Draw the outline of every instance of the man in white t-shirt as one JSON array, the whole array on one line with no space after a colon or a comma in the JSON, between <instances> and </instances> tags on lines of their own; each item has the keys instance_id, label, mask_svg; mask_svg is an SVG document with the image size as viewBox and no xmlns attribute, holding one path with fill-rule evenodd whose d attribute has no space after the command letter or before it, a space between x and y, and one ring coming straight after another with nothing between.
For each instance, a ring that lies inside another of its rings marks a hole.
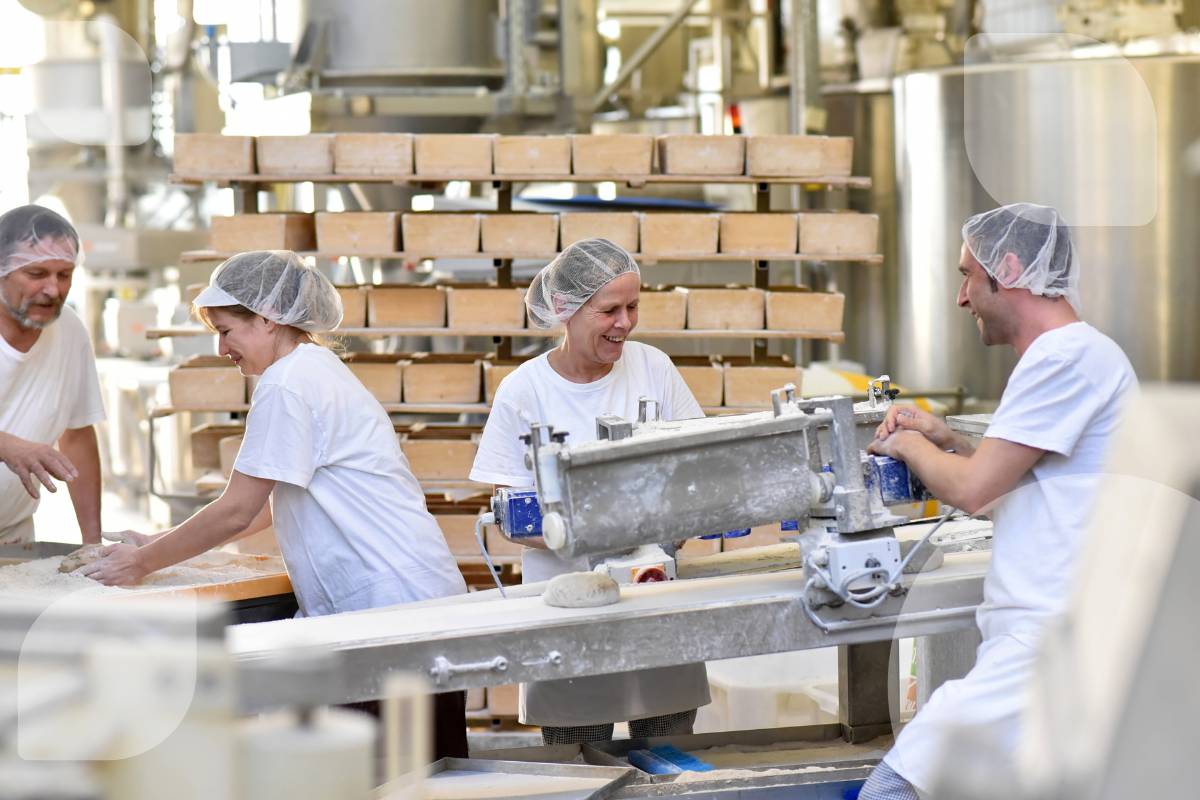
<instances>
[{"instance_id":1,"label":"man in white t-shirt","mask_svg":"<svg viewBox=\"0 0 1200 800\"><path fill-rule=\"evenodd\" d=\"M641 396L657 401L665 420L703 417L700 406L667 355L651 346L626 340L636 325L641 272L633 258L618 246L602 238L575 242L536 276L525 298L532 324L545 328L564 326L564 338L555 349L524 364L507 376L498 388L469 478L478 482L532 489L535 477L524 463L525 448L520 439L534 422L548 423L569 435L568 442L576 444L596 440L596 417L611 414L634 420ZM631 738L691 734L697 708L710 702L705 664L701 663L574 679L551 680L521 685L520 720L540 727L545 744L611 740L614 723L628 721ZM527 582L543 581L562 573L588 570L594 565L587 557L565 559L544 549L526 549L522 556L522 579Z\"/></svg>"},{"instance_id":2,"label":"man in white t-shirt","mask_svg":"<svg viewBox=\"0 0 1200 800\"><path fill-rule=\"evenodd\" d=\"M55 211L29 204L0 215L0 465L0 544L34 540L32 517L39 501L39 485L56 492L53 478L67 482L84 543L100 541L100 464L94 424L105 419L92 347L81 320L64 304L80 254L80 240L72 225Z\"/></svg>"},{"instance_id":3,"label":"man in white t-shirt","mask_svg":"<svg viewBox=\"0 0 1200 800\"><path fill-rule=\"evenodd\" d=\"M994 523L992 559L977 620L983 638L974 667L965 678L944 683L902 732L859 796L865 800L911 800L931 791L948 737L966 732L995 746L998 762L1012 757L1019 732L1019 721L1036 648L1047 621L1065 609L1075 556L1088 521L1108 445L1125 398L1138 384L1127 357L1113 341L1077 318L1079 270L1066 224L1053 208L1017 203L975 216L965 223L959 270L964 278L956 301L974 316L984 345L1011 345L1019 357L985 437L975 449L937 417L904 406L891 408L870 450L904 460L939 500L972 514L990 510Z\"/></svg>"}]
</instances>

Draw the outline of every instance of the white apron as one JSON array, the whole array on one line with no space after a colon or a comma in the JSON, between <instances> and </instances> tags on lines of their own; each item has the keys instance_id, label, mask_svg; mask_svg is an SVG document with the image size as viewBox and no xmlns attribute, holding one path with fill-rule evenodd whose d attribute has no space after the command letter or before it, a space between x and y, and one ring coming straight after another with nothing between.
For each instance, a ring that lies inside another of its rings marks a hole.
<instances>
[{"instance_id":1,"label":"white apron","mask_svg":"<svg viewBox=\"0 0 1200 800\"><path fill-rule=\"evenodd\" d=\"M710 697L705 665L701 663L573 679L554 680L520 685L520 722L531 725L563 727L623 722L691 710L710 703ZM522 556L523 582L537 582L568 572L589 570L587 558L566 561L548 551L526 549Z\"/></svg>"},{"instance_id":2,"label":"white apron","mask_svg":"<svg viewBox=\"0 0 1200 800\"><path fill-rule=\"evenodd\" d=\"M948 768L942 757L948 741L955 736L959 727L986 730L989 744L995 744L1010 759L1015 757L1021 716L1027 701L1027 693L1034 662L1037 636L1005 633L993 636L980 645L975 666L964 678L947 682L937 689L926 704L902 731L884 761L925 796L932 791L938 770Z\"/></svg>"}]
</instances>

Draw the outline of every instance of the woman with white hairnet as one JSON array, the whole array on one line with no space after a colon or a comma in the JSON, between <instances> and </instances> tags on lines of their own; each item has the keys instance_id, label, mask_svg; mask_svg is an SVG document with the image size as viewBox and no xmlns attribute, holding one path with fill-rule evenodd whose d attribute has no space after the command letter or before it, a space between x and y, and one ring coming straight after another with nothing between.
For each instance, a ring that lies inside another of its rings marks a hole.
<instances>
[{"instance_id":1,"label":"woman with white hairnet","mask_svg":"<svg viewBox=\"0 0 1200 800\"><path fill-rule=\"evenodd\" d=\"M664 420L702 417L702 410L667 355L648 345L626 340L636 327L641 274L634 259L620 247L604 239L589 239L571 245L534 277L525 299L531 322L541 328L563 327L564 335L557 347L519 366L499 385L470 476L475 481L522 488L534 487L533 475L524 462L524 446L520 439L532 422L548 423L569 434L569 442L576 444L596 439L596 417L609 414L636 419L639 397L657 400ZM633 738L691 733L697 708L710 702L705 666L699 664L585 678L549 681L521 685L521 722L540 726L546 744L611 740L614 722L628 721ZM592 565L587 558L564 560L545 548L525 551L521 563L525 582L543 581L562 573L588 570Z\"/></svg>"},{"instance_id":2,"label":"woman with white hairnet","mask_svg":"<svg viewBox=\"0 0 1200 800\"><path fill-rule=\"evenodd\" d=\"M302 616L316 616L367 609L465 593L465 583L399 446L390 417L335 353L317 343L318 334L335 329L343 317L340 297L328 279L287 251L256 251L237 255L219 265L194 304L203 322L219 336L219 354L229 357L244 375L260 375L229 484L221 496L180 525L155 537L126 532L126 542L108 549L103 558L84 568L83 573L106 584L134 584L148 574L273 523ZM438 755L466 757L463 692L438 695Z\"/></svg>"}]
</instances>

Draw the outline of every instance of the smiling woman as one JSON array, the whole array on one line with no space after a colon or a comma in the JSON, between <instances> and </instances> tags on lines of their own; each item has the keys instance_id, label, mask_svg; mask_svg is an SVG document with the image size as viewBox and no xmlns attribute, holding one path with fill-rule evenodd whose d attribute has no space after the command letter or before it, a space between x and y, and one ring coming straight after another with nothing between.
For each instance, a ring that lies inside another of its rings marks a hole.
<instances>
[{"instance_id":1,"label":"smiling woman","mask_svg":"<svg viewBox=\"0 0 1200 800\"><path fill-rule=\"evenodd\" d=\"M635 419L640 398L654 399L666 420L700 417L703 412L668 356L650 345L626 340L636 326L641 274L633 257L616 244L599 238L574 243L538 273L527 292L526 305L532 322L542 328L564 327L564 338L553 350L519 366L498 386L470 476L475 481L524 488L533 487L533 476L524 461L525 449L520 439L532 423L546 423L569 435L572 444L596 439L596 417L607 413ZM541 727L546 744L611 739L614 722L629 721L632 737L690 733L697 707L710 701L704 664L578 679L550 681L521 686L521 720ZM588 572L593 565L586 558L563 560L536 541L521 540L533 547L522 555L522 581L534 582L571 572Z\"/></svg>"}]
</instances>

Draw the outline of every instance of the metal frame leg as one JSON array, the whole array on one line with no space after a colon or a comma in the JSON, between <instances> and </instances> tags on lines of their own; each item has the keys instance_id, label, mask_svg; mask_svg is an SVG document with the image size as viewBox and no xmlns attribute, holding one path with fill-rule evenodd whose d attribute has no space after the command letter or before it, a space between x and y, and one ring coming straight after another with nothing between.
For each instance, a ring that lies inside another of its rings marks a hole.
<instances>
[{"instance_id":1,"label":"metal frame leg","mask_svg":"<svg viewBox=\"0 0 1200 800\"><path fill-rule=\"evenodd\" d=\"M892 640L863 644L842 646L838 648L839 720L845 740L851 743L865 742L892 731L893 708L897 707L895 686L897 667L893 652L895 648Z\"/></svg>"}]
</instances>

